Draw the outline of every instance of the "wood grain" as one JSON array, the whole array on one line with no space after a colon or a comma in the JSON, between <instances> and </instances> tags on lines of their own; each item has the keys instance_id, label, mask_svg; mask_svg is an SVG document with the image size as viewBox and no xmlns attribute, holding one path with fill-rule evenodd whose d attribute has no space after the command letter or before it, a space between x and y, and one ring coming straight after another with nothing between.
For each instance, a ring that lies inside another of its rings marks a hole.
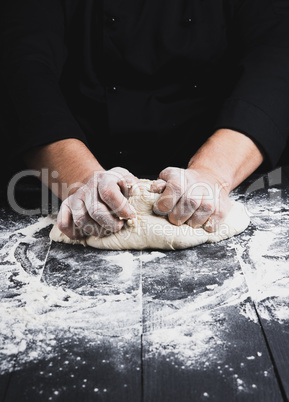
<instances>
[{"instance_id":1,"label":"wood grain","mask_svg":"<svg viewBox=\"0 0 289 402\"><path fill-rule=\"evenodd\" d=\"M255 313L242 272L235 253L229 241L213 245L204 245L195 249L168 253L157 262L143 263L143 304L144 314L143 357L143 387L145 401L165 401L236 400L257 401L266 400L283 401L272 364L258 319ZM250 308L250 320L245 314Z\"/></svg>"},{"instance_id":2,"label":"wood grain","mask_svg":"<svg viewBox=\"0 0 289 402\"><path fill-rule=\"evenodd\" d=\"M124 270L118 263L118 252L97 251L93 249L54 243L51 248L42 275L41 280L46 288L61 289L64 297L56 300L56 304L49 307L48 318L43 324L41 331L43 336L34 350L39 357L23 364L23 358L16 361L16 369L12 375L6 400L11 401L57 400L62 401L89 401L93 400L114 401L141 401L141 313L139 292L140 280L140 266L137 252L130 253L131 264L125 277ZM42 355L41 348L48 351ZM36 335L38 329L34 329Z\"/></svg>"},{"instance_id":3,"label":"wood grain","mask_svg":"<svg viewBox=\"0 0 289 402\"><path fill-rule=\"evenodd\" d=\"M14 354L1 356L9 369L2 371L0 378L0 399L8 402L49 400L62 401L180 401L289 401L288 344L289 320L280 314L289 306L289 289L288 260L288 207L289 169L281 171L281 185L278 172L265 177L252 177L239 190L236 194L254 214L250 228L242 235L219 244L198 246L194 249L172 252L108 252L54 243L49 250L48 227L36 232L29 241L20 231L38 219L16 215L7 207L0 209L1 249L0 275L1 309L22 309L30 289L36 294L35 304L29 304L29 315L21 328L23 339L18 336ZM263 235L274 234L278 225L282 228L265 250ZM39 283L39 289L26 284L24 278L30 278L32 283ZM271 282L266 276L267 272L275 274ZM9 346L14 342L12 331ZM19 317L13 322L19 325Z\"/></svg>"},{"instance_id":4,"label":"wood grain","mask_svg":"<svg viewBox=\"0 0 289 402\"><path fill-rule=\"evenodd\" d=\"M255 211L259 211L257 207L262 208L262 213L258 216L253 216L255 223L251 230L249 237L241 236L240 241L242 252L239 256L250 292L253 300L269 351L284 400L289 400L289 368L288 364L289 358L289 272L288 268L289 252L288 238L289 234L289 209L288 205L289 197L288 191L289 185L289 167L277 169L264 176L264 188L256 189L250 196L250 203L255 206Z\"/></svg>"}]
</instances>

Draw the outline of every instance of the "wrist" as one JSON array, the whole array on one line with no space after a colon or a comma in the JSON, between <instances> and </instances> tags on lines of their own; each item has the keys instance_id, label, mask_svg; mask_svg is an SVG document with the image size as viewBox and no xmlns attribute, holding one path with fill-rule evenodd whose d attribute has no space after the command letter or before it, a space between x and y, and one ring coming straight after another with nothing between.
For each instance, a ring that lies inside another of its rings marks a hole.
<instances>
[{"instance_id":1,"label":"wrist","mask_svg":"<svg viewBox=\"0 0 289 402\"><path fill-rule=\"evenodd\" d=\"M55 195L63 200L82 186L97 172L105 171L104 169L83 142L75 139L66 139L40 147L34 149L27 153L24 158L29 168L40 171L40 179L45 184L53 191Z\"/></svg>"},{"instance_id":2,"label":"wrist","mask_svg":"<svg viewBox=\"0 0 289 402\"><path fill-rule=\"evenodd\" d=\"M220 182L226 185L228 193L235 188L253 172L263 162L263 156L261 152L254 142L248 137L241 133L226 129L222 129L215 132L189 161L188 168L200 171L206 171L213 176Z\"/></svg>"},{"instance_id":3,"label":"wrist","mask_svg":"<svg viewBox=\"0 0 289 402\"><path fill-rule=\"evenodd\" d=\"M84 172L80 173L76 173L71 176L71 174L67 180L64 174L62 174L61 180L57 180L57 184L61 187L59 188L58 192L54 191L53 185L51 183L49 187L62 201L67 198L73 194L79 189L87 184L91 179L96 177L98 173L104 172L103 168L99 169L96 165L94 168L88 165Z\"/></svg>"},{"instance_id":4,"label":"wrist","mask_svg":"<svg viewBox=\"0 0 289 402\"><path fill-rule=\"evenodd\" d=\"M221 189L227 194L229 194L232 189L232 185L230 184L234 181L229 176L224 174L224 173L203 165L204 164L199 164L198 161L194 161L188 166L187 170L193 172L195 176L195 180L201 182L205 180L206 181L210 182L215 185L216 185Z\"/></svg>"}]
</instances>

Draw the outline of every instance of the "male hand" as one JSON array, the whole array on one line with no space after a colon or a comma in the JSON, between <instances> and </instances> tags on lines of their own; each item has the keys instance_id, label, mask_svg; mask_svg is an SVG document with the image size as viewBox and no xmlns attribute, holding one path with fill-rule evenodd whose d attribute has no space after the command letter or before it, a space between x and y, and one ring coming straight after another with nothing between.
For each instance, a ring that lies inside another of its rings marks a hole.
<instances>
[{"instance_id":1,"label":"male hand","mask_svg":"<svg viewBox=\"0 0 289 402\"><path fill-rule=\"evenodd\" d=\"M59 212L57 221L59 229L65 234L72 239L79 239L87 235L104 236L118 231L124 226L124 221L136 217L136 214L132 206L130 206L125 196L129 194L129 189L139 180L126 169L118 167L107 171L95 172L89 180L73 194L64 200L62 204Z\"/></svg>"},{"instance_id":2,"label":"male hand","mask_svg":"<svg viewBox=\"0 0 289 402\"><path fill-rule=\"evenodd\" d=\"M203 168L195 169L183 169L170 167L163 170L159 175L159 179L154 182L151 187L152 192L162 193L160 197L154 206L154 212L159 215L166 215L172 224L179 225L186 223L194 228L198 228L202 226L209 232L214 232L230 210L231 204L228 196L229 192L227 187L227 183L223 183L210 169Z\"/></svg>"}]
</instances>

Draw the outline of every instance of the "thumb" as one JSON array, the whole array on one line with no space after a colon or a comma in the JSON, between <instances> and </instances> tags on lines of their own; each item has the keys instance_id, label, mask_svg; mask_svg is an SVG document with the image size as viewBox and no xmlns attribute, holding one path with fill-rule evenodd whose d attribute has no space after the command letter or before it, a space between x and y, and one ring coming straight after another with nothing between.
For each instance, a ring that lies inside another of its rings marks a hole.
<instances>
[{"instance_id":1,"label":"thumb","mask_svg":"<svg viewBox=\"0 0 289 402\"><path fill-rule=\"evenodd\" d=\"M159 193L159 194L163 192L166 186L166 181L165 181L161 179L156 179L158 180L154 180L150 187L150 192L155 193Z\"/></svg>"}]
</instances>

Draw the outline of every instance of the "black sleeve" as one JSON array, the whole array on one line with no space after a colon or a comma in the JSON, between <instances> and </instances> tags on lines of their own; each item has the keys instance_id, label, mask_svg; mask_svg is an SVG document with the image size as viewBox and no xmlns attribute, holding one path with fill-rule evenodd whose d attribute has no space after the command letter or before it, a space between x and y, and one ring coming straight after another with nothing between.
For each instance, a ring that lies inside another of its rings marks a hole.
<instances>
[{"instance_id":1,"label":"black sleeve","mask_svg":"<svg viewBox=\"0 0 289 402\"><path fill-rule=\"evenodd\" d=\"M215 129L224 128L235 130L247 135L255 141L265 153L271 166L276 165L285 146L289 131L289 0L234 0L235 9L231 28L228 32L228 37L232 42L235 51L239 56L238 60L240 75L232 92L225 102L218 117Z\"/></svg>"},{"instance_id":2,"label":"black sleeve","mask_svg":"<svg viewBox=\"0 0 289 402\"><path fill-rule=\"evenodd\" d=\"M68 138L77 138L85 143L85 137L69 109L59 86L59 81L66 58L67 52L64 41L65 33L64 15L61 0L2 0L0 23L0 69L1 77L16 113L19 124L19 132L15 134L15 143L16 151L23 152L35 146L44 145L56 141Z\"/></svg>"}]
</instances>

